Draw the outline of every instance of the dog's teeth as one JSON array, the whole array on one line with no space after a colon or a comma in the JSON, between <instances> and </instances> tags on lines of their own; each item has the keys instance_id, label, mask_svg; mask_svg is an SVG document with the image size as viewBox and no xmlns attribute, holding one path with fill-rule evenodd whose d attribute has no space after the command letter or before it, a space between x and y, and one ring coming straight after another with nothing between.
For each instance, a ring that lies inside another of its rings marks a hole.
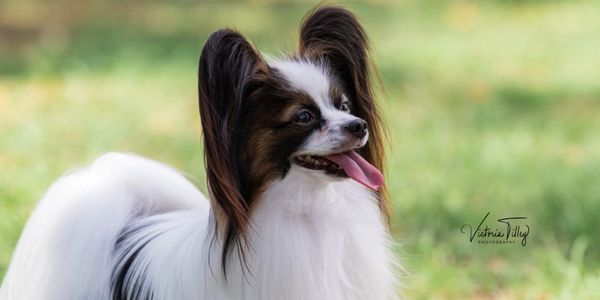
<instances>
[{"instance_id":1,"label":"dog's teeth","mask_svg":"<svg viewBox=\"0 0 600 300\"><path fill-rule=\"evenodd\" d=\"M302 166L311 169L317 170L321 170L325 171L329 173L338 174L342 172L342 170L340 166L320 156L310 155L300 155L296 157L296 162Z\"/></svg>"}]
</instances>

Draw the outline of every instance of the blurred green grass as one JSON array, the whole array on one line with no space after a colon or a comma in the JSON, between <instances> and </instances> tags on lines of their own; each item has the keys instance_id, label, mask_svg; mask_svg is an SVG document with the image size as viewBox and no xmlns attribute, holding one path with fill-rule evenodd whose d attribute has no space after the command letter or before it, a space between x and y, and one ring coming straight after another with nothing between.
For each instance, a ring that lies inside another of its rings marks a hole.
<instances>
[{"instance_id":1,"label":"blurred green grass","mask_svg":"<svg viewBox=\"0 0 600 300\"><path fill-rule=\"evenodd\" d=\"M389 126L390 145L387 181L394 207L393 230L404 265L410 274L405 276L406 295L415 299L594 299L600 296L600 220L600 71L600 34L599 1L386 1L342 2L359 15L372 38L374 57L387 91L379 96ZM230 2L87 1L82 3L66 0L49 2L7 0L0 3L0 227L0 279L6 269L13 247L33 207L52 181L66 171L83 165L102 153L113 150L139 153L175 165L203 188L204 181L196 100L196 63L202 44L210 32L225 26L237 28L265 52L275 55L293 50L300 18L317 3L268 1ZM476 223L489 211L495 216L527 215L532 231L526 247L470 244L458 228L465 223Z\"/></svg>"}]
</instances>

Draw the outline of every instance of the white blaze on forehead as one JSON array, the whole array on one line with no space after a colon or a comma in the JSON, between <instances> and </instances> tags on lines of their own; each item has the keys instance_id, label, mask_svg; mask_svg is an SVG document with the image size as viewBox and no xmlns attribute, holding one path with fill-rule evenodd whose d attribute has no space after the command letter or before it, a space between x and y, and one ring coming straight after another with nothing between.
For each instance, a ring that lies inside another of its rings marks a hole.
<instances>
[{"instance_id":1,"label":"white blaze on forehead","mask_svg":"<svg viewBox=\"0 0 600 300\"><path fill-rule=\"evenodd\" d=\"M321 109L334 107L329 95L330 82L325 68L307 61L285 60L277 60L270 63L273 67L280 71L293 87L308 94L316 103Z\"/></svg>"}]
</instances>

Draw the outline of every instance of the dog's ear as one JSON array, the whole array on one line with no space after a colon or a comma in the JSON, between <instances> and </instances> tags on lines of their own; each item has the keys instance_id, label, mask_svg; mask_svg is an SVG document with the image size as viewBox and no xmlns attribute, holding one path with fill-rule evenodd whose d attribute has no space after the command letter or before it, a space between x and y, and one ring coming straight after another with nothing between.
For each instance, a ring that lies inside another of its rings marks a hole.
<instances>
[{"instance_id":1,"label":"dog's ear","mask_svg":"<svg viewBox=\"0 0 600 300\"><path fill-rule=\"evenodd\" d=\"M215 32L211 35L204 46L199 60L198 77L199 106L204 140L205 163L208 189L215 213L217 235L223 237L224 249L222 260L224 265L227 253L234 245L238 237L245 236L245 232L249 219L248 212L249 206L243 192L242 181L238 159L241 141L239 123L244 101L254 78L265 72L267 65L259 54L249 42L240 34L231 30L226 29Z\"/></svg>"},{"instance_id":2,"label":"dog's ear","mask_svg":"<svg viewBox=\"0 0 600 300\"><path fill-rule=\"evenodd\" d=\"M341 82L346 93L353 105L353 114L365 120L369 124L370 137L367 146L361 149L361 155L376 167L383 172L384 165L383 124L380 118L374 98L371 82L371 70L372 66L369 55L368 37L354 14L343 8L332 6L317 8L306 16L301 26L298 53L300 57L326 64L330 70ZM387 204L382 196L381 206L384 212L388 212Z\"/></svg>"}]
</instances>

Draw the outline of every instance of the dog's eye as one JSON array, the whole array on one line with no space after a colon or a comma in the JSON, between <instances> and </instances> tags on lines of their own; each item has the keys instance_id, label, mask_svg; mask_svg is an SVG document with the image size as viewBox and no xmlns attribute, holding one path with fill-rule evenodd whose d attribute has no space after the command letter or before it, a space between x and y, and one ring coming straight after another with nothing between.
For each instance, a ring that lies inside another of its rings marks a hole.
<instances>
[{"instance_id":1,"label":"dog's eye","mask_svg":"<svg viewBox=\"0 0 600 300\"><path fill-rule=\"evenodd\" d=\"M341 110L345 112L350 113L350 102L348 101L343 101L340 106L340 110Z\"/></svg>"},{"instance_id":2,"label":"dog's eye","mask_svg":"<svg viewBox=\"0 0 600 300\"><path fill-rule=\"evenodd\" d=\"M308 123L313 120L313 116L312 115L308 110L304 109L295 114L294 121L296 123L304 124Z\"/></svg>"}]
</instances>

